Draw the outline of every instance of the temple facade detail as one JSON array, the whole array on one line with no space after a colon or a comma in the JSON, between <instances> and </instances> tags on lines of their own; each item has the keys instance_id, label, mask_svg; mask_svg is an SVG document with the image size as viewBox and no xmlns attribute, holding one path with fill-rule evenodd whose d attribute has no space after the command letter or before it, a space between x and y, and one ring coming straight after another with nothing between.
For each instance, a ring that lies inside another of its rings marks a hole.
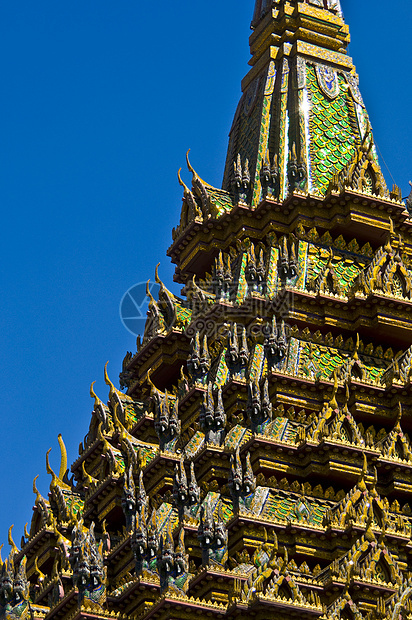
<instances>
[{"instance_id":1,"label":"temple facade detail","mask_svg":"<svg viewBox=\"0 0 412 620\"><path fill-rule=\"evenodd\" d=\"M177 172L183 195L168 254L175 266L175 281L182 286L178 297L162 280L159 265L152 271L159 293L154 297L148 284L149 306L145 328L134 351L125 355L118 389L112 381L113 368L103 367L109 395L97 395L91 385L93 408L89 428L69 473L65 445L60 435L61 467L54 473L46 454L46 471L50 478L50 492L44 498L33 481L34 508L18 547L9 531L10 552L0 568L0 620L182 620L200 616L237 619L412 620L412 194L404 202L399 187L386 187L355 67L347 52L350 37L339 0L256 0L252 22L250 69L242 83L242 93L231 128L222 188L214 188L194 170L195 154L186 156L186 170Z\"/></svg>"}]
</instances>

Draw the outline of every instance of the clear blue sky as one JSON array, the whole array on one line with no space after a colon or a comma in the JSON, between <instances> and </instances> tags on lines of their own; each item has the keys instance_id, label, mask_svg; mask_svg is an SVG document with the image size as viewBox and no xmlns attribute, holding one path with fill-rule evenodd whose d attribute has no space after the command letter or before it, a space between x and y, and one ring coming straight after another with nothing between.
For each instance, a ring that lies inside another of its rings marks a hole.
<instances>
[{"instance_id":1,"label":"clear blue sky","mask_svg":"<svg viewBox=\"0 0 412 620\"><path fill-rule=\"evenodd\" d=\"M8 525L16 523L14 538L19 545L24 523L32 518L32 478L40 473L39 488L46 496L50 480L45 470L45 452L52 446L52 464L59 469L57 434L62 431L72 463L89 424L92 402L88 394L90 382L97 379L97 392L104 401L108 391L103 381L103 364L110 359L109 372L115 382L126 350L135 351L135 340L120 323L118 308L123 293L135 283L153 276L155 264L161 262L160 276L170 285L174 270L166 256L173 226L178 223L182 195L175 176L190 146L192 162L202 177L218 187L221 182L229 129L240 92L240 80L247 71L249 26L254 0L147 2L140 0L74 0L70 2L16 0L2 3L0 11L1 86L0 191L3 231L0 247L2 271L1 336L1 380L0 487L1 491L0 542L6 542ZM343 0L343 8L353 36L350 51L358 68L361 89L371 117L377 143L395 179L406 193L412 173L410 108L412 7L404 0L376 1Z\"/></svg>"}]
</instances>

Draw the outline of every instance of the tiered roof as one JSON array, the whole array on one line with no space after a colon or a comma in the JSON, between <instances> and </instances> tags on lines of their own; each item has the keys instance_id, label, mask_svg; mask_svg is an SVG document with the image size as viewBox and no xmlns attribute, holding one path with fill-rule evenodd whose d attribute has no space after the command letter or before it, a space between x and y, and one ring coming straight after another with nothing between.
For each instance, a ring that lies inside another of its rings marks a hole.
<instances>
[{"instance_id":1,"label":"tiered roof","mask_svg":"<svg viewBox=\"0 0 412 620\"><path fill-rule=\"evenodd\" d=\"M55 620L119 618L180 620L198 613L213 618L294 618L396 620L411 618L412 493L411 400L412 354L411 289L412 268L411 199L404 203L398 186L388 191L377 159L371 126L360 92L355 68L347 52L349 34L338 0L257 0L252 25L250 70L242 84L243 92L231 130L222 190L203 182L186 156L192 184L186 185L179 170L183 194L181 217L168 252L176 267L175 279L182 284L181 298L170 292L155 269L159 298L151 296L145 330L134 353L126 353L120 378L125 393L115 387L104 367L109 393L106 404L90 389L94 404L89 430L68 476L66 450L60 436L61 466L58 475L46 464L51 478L49 497L41 497L34 480L35 505L19 549L8 532L12 551L2 565L0 581L0 615L9 620L28 618Z\"/></svg>"}]
</instances>

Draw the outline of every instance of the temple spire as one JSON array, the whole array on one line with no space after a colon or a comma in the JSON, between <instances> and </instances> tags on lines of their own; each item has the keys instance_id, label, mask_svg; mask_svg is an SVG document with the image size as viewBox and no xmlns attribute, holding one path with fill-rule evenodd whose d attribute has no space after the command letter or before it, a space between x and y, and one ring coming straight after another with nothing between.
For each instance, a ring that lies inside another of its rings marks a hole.
<instances>
[{"instance_id":1,"label":"temple spire","mask_svg":"<svg viewBox=\"0 0 412 620\"><path fill-rule=\"evenodd\" d=\"M223 185L224 190L234 193L238 168L248 162L250 181L247 194L241 199L255 207L265 197L282 200L295 191L321 197L340 184L368 194L387 195L387 188L379 165L370 123L359 88L355 66L346 51L350 40L349 30L343 19L339 0L308 0L301 2L294 0L256 0L250 40L251 58L251 69L242 81L242 96L231 128Z\"/></svg>"},{"instance_id":2,"label":"temple spire","mask_svg":"<svg viewBox=\"0 0 412 620\"><path fill-rule=\"evenodd\" d=\"M271 0L256 0L252 23L251 25L253 29L259 22L271 9L272 4L275 5L285 4L286 0L273 1ZM303 0L304 3L319 8L325 9L337 15L342 16L342 13L340 0ZM288 1L291 5L291 1Z\"/></svg>"}]
</instances>

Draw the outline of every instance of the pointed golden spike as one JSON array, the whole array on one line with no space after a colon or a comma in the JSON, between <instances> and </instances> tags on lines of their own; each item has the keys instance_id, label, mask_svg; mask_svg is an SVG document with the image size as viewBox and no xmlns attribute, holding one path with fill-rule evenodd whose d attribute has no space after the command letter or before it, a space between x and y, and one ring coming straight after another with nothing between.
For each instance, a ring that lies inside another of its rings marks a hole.
<instances>
[{"instance_id":1,"label":"pointed golden spike","mask_svg":"<svg viewBox=\"0 0 412 620\"><path fill-rule=\"evenodd\" d=\"M389 218L389 234L386 242L384 248L387 253L391 253L393 249L392 246L392 242L393 242L395 238L395 234L394 225L392 218Z\"/></svg>"},{"instance_id":2,"label":"pointed golden spike","mask_svg":"<svg viewBox=\"0 0 412 620\"><path fill-rule=\"evenodd\" d=\"M81 465L83 475L86 479L87 483L90 485L97 483L98 481L95 479L89 474L88 473L85 468L85 463L86 462L82 461L82 467Z\"/></svg>"},{"instance_id":3,"label":"pointed golden spike","mask_svg":"<svg viewBox=\"0 0 412 620\"><path fill-rule=\"evenodd\" d=\"M129 433L125 426L124 425L119 418L117 412L119 405L118 403L115 403L114 407L113 416L115 427L119 429L120 437L120 442L125 441L123 440L128 439L132 444L135 440L135 437ZM140 453L140 450L138 454L137 452L137 457Z\"/></svg>"},{"instance_id":4,"label":"pointed golden spike","mask_svg":"<svg viewBox=\"0 0 412 620\"><path fill-rule=\"evenodd\" d=\"M117 413L118 407L118 403L115 403L113 413L113 419L115 426L119 431L120 435L120 440L122 440L125 436L125 429L122 423L121 423Z\"/></svg>"},{"instance_id":5,"label":"pointed golden spike","mask_svg":"<svg viewBox=\"0 0 412 620\"><path fill-rule=\"evenodd\" d=\"M69 490L72 488L63 481L64 474L66 473L67 467L67 454L65 446L62 439L61 435L58 436L60 446L61 454L61 458L59 478L52 469L49 462L49 455L51 448L47 451L46 456L46 469L48 474L52 475L52 481L50 487L51 488L58 486L65 489ZM64 472L63 476L60 475L63 470Z\"/></svg>"},{"instance_id":6,"label":"pointed golden spike","mask_svg":"<svg viewBox=\"0 0 412 620\"><path fill-rule=\"evenodd\" d=\"M368 464L367 457L365 453L363 453L363 466L360 478L358 482L358 488L362 491L366 491L367 489L365 480L367 475L368 469Z\"/></svg>"},{"instance_id":7,"label":"pointed golden spike","mask_svg":"<svg viewBox=\"0 0 412 620\"><path fill-rule=\"evenodd\" d=\"M96 406L98 404L102 402L100 400L94 391L94 385L96 382L97 381L93 381L91 384L90 389L90 395L95 401L94 405Z\"/></svg>"},{"instance_id":8,"label":"pointed golden spike","mask_svg":"<svg viewBox=\"0 0 412 620\"><path fill-rule=\"evenodd\" d=\"M103 424L102 421L100 421L97 428L97 438L100 440L104 442L106 441L104 437L102 432L102 428Z\"/></svg>"},{"instance_id":9,"label":"pointed golden spike","mask_svg":"<svg viewBox=\"0 0 412 620\"><path fill-rule=\"evenodd\" d=\"M156 265L155 270L155 280L157 284L161 285L163 284L159 277L158 273L158 269L160 265L160 262Z\"/></svg>"},{"instance_id":10,"label":"pointed golden spike","mask_svg":"<svg viewBox=\"0 0 412 620\"><path fill-rule=\"evenodd\" d=\"M3 565L3 561L1 555L1 551L4 545L3 542L0 546L0 569Z\"/></svg>"},{"instance_id":11,"label":"pointed golden spike","mask_svg":"<svg viewBox=\"0 0 412 620\"><path fill-rule=\"evenodd\" d=\"M273 535L273 548L276 553L278 550L278 540L276 532L274 530Z\"/></svg>"},{"instance_id":12,"label":"pointed golden spike","mask_svg":"<svg viewBox=\"0 0 412 620\"><path fill-rule=\"evenodd\" d=\"M329 403L330 407L333 409L338 409L338 404L336 399L336 395L338 390L338 381L337 372L338 371L334 370L333 375L333 379L334 383L333 388L332 397Z\"/></svg>"},{"instance_id":13,"label":"pointed golden spike","mask_svg":"<svg viewBox=\"0 0 412 620\"><path fill-rule=\"evenodd\" d=\"M148 370L146 379L151 388L151 392L158 392L158 391L151 379L151 374L150 370Z\"/></svg>"},{"instance_id":14,"label":"pointed golden spike","mask_svg":"<svg viewBox=\"0 0 412 620\"><path fill-rule=\"evenodd\" d=\"M366 454L364 452L363 457L363 462L362 477L365 478L367 474L368 470L368 463Z\"/></svg>"},{"instance_id":15,"label":"pointed golden spike","mask_svg":"<svg viewBox=\"0 0 412 620\"><path fill-rule=\"evenodd\" d=\"M36 555L34 561L34 566L35 570L38 575L38 582L42 583L46 577L44 573L39 569L38 564L38 560Z\"/></svg>"},{"instance_id":16,"label":"pointed golden spike","mask_svg":"<svg viewBox=\"0 0 412 620\"><path fill-rule=\"evenodd\" d=\"M398 409L396 417L395 427L394 428L398 430L400 430L400 425L403 413L402 405L401 402L398 402Z\"/></svg>"},{"instance_id":17,"label":"pointed golden spike","mask_svg":"<svg viewBox=\"0 0 412 620\"><path fill-rule=\"evenodd\" d=\"M359 355L358 355L360 343L360 337L358 332L356 338L356 343L353 355L353 360L358 361L359 359Z\"/></svg>"},{"instance_id":18,"label":"pointed golden spike","mask_svg":"<svg viewBox=\"0 0 412 620\"><path fill-rule=\"evenodd\" d=\"M187 153L186 154L186 158L187 166L190 172L194 175L196 175L196 173L193 168L190 162L189 158L189 154L191 149L188 149Z\"/></svg>"},{"instance_id":19,"label":"pointed golden spike","mask_svg":"<svg viewBox=\"0 0 412 620\"><path fill-rule=\"evenodd\" d=\"M288 556L288 552L286 547L284 547L284 557L283 564L281 570L281 574L283 574L286 572L288 563L289 561Z\"/></svg>"},{"instance_id":20,"label":"pointed golden spike","mask_svg":"<svg viewBox=\"0 0 412 620\"><path fill-rule=\"evenodd\" d=\"M190 162L189 157L190 149L189 149L186 154L186 163L189 170L192 174L192 183L197 181L203 182Z\"/></svg>"},{"instance_id":21,"label":"pointed golden spike","mask_svg":"<svg viewBox=\"0 0 412 620\"><path fill-rule=\"evenodd\" d=\"M106 385L108 385L110 388L110 396L116 391L114 386L110 379L109 379L107 371L107 367L109 362L107 361L104 368L104 377Z\"/></svg>"},{"instance_id":22,"label":"pointed golden spike","mask_svg":"<svg viewBox=\"0 0 412 620\"><path fill-rule=\"evenodd\" d=\"M61 454L61 459L59 473L59 479L63 481L64 475L66 474L67 468L67 452L62 436L62 434L58 434L58 441L60 446Z\"/></svg>"},{"instance_id":23,"label":"pointed golden spike","mask_svg":"<svg viewBox=\"0 0 412 620\"><path fill-rule=\"evenodd\" d=\"M49 453L51 452L52 448L51 448L47 451L46 456L46 472L52 476L52 481L50 486L51 488L56 486L57 484L57 477L56 475L50 466L49 459Z\"/></svg>"},{"instance_id":24,"label":"pointed golden spike","mask_svg":"<svg viewBox=\"0 0 412 620\"><path fill-rule=\"evenodd\" d=\"M149 283L150 285L150 279L149 279L146 284L146 294L150 301L149 308L151 304L152 305L156 306L156 302L154 298L151 293Z\"/></svg>"},{"instance_id":25,"label":"pointed golden spike","mask_svg":"<svg viewBox=\"0 0 412 620\"><path fill-rule=\"evenodd\" d=\"M8 531L8 542L9 544L12 548L12 552L13 554L17 554L19 551L18 547L16 545L13 540L12 535L12 530L14 526L14 525L15 524L11 525Z\"/></svg>"},{"instance_id":26,"label":"pointed golden spike","mask_svg":"<svg viewBox=\"0 0 412 620\"><path fill-rule=\"evenodd\" d=\"M345 382L345 405L347 406L349 402L350 396L350 387L349 382L347 379Z\"/></svg>"},{"instance_id":27,"label":"pointed golden spike","mask_svg":"<svg viewBox=\"0 0 412 620\"><path fill-rule=\"evenodd\" d=\"M40 493L37 488L36 483L37 478L38 480L39 475L38 475L34 478L33 483L33 493L37 494L36 495L36 499L35 502L36 506L38 502L41 498L42 497Z\"/></svg>"},{"instance_id":28,"label":"pointed golden spike","mask_svg":"<svg viewBox=\"0 0 412 620\"><path fill-rule=\"evenodd\" d=\"M28 523L27 521L24 527L24 534L27 539L31 538L30 537L30 535L27 528L28 524Z\"/></svg>"},{"instance_id":29,"label":"pointed golden spike","mask_svg":"<svg viewBox=\"0 0 412 620\"><path fill-rule=\"evenodd\" d=\"M376 490L378 480L378 476L377 469L375 466L373 469L374 480L373 481L373 490Z\"/></svg>"},{"instance_id":30,"label":"pointed golden spike","mask_svg":"<svg viewBox=\"0 0 412 620\"><path fill-rule=\"evenodd\" d=\"M180 168L177 173L179 184L183 187L184 191L184 193L188 193L189 191L188 187L186 185L183 181L181 177L181 172L182 168Z\"/></svg>"}]
</instances>

